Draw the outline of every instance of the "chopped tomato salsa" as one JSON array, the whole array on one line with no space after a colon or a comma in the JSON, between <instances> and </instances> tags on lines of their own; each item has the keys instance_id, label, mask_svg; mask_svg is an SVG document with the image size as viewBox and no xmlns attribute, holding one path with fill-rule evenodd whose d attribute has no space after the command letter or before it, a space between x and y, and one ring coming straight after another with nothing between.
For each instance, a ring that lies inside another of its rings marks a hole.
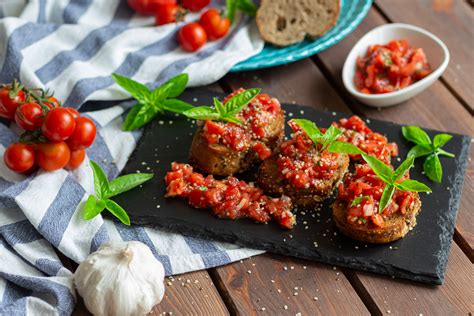
<instances>
[{"instance_id":1,"label":"chopped tomato salsa","mask_svg":"<svg viewBox=\"0 0 474 316\"><path fill-rule=\"evenodd\" d=\"M288 229L292 229L296 221L296 217L291 211L291 200L285 196L278 198L272 198L264 195L262 190L256 187L251 183L249 184L234 177L229 177L223 180L217 180L211 175L205 177L199 173L193 172L193 168L190 165L173 162L171 167L172 171L168 172L165 178L167 189L166 197L180 197L188 199L189 204L197 208L210 208L216 216L233 220L243 218L248 218L260 223L267 223L272 219L278 222L281 227Z\"/></svg>"},{"instance_id":2,"label":"chopped tomato salsa","mask_svg":"<svg viewBox=\"0 0 474 316\"><path fill-rule=\"evenodd\" d=\"M404 88L417 81L424 78L432 72L430 65L428 64L426 56L422 48L414 48L410 47L407 40L394 40L385 45L369 45L366 55L357 59L357 68L355 76L355 84L358 90L364 93L371 94L378 94L392 92Z\"/></svg>"},{"instance_id":3,"label":"chopped tomato salsa","mask_svg":"<svg viewBox=\"0 0 474 316\"><path fill-rule=\"evenodd\" d=\"M344 118L339 120L339 122L333 123L337 127L342 130L343 134L338 140L343 141L353 144L366 153L379 159L388 164L390 163L392 157L398 156L398 147L396 143L389 143L386 137L376 132L372 131L360 117L354 115L348 119ZM351 159L359 160L361 159L360 155L350 155Z\"/></svg>"},{"instance_id":4,"label":"chopped tomato salsa","mask_svg":"<svg viewBox=\"0 0 474 316\"><path fill-rule=\"evenodd\" d=\"M356 225L369 225L373 227L384 227L384 218L398 212L402 214L406 214L407 208L411 207L415 199L413 192L403 191L396 190L391 200L383 212L379 211L378 207L383 191L385 187L385 183L377 177L370 167L366 163L356 165L355 172L346 174L344 181L339 185L338 196L338 200L347 204L347 222ZM408 172L400 181L410 178Z\"/></svg>"},{"instance_id":5,"label":"chopped tomato salsa","mask_svg":"<svg viewBox=\"0 0 474 316\"><path fill-rule=\"evenodd\" d=\"M225 145L235 151L245 151L252 149L256 151L262 161L270 156L271 150L267 147L263 141L268 136L270 123L275 120L277 116L281 114L282 110L280 104L277 99L271 97L267 94L259 94L240 112L235 116L243 122L242 125L226 122L218 122L209 120L205 120L202 135L210 145L217 143ZM230 98L246 90L241 88L232 93L223 100L224 105Z\"/></svg>"}]
</instances>

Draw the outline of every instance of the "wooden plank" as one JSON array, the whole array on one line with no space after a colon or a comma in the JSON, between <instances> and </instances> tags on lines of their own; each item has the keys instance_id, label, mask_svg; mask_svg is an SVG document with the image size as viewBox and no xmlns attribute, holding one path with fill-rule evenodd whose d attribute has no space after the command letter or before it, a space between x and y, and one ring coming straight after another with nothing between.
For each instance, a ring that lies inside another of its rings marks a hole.
<instances>
[{"instance_id":1,"label":"wooden plank","mask_svg":"<svg viewBox=\"0 0 474 316\"><path fill-rule=\"evenodd\" d=\"M343 61L352 47L363 34L375 27L386 22L381 15L372 9L364 21L352 34L335 46L318 55L315 59L333 81L334 86L340 89L341 93L353 110L369 117L396 122L402 124L413 124L424 127L474 136L474 126L472 116L468 112L439 81L414 98L400 105L381 110L362 105L351 98L343 87L341 76ZM471 209L474 202L473 186L474 180L473 171L474 167L471 153L471 159L469 163L469 171L467 172L456 226L457 232L463 244L468 246L464 251L471 257L474 250L474 214Z\"/></svg>"},{"instance_id":2,"label":"wooden plank","mask_svg":"<svg viewBox=\"0 0 474 316\"><path fill-rule=\"evenodd\" d=\"M216 268L215 272L222 281L220 285L226 290L235 307L236 312L245 315L253 315L269 313L273 315L295 315L299 313L303 315L368 315L369 312L341 271L337 268L305 260L268 254L267 254L222 267Z\"/></svg>"},{"instance_id":3,"label":"wooden plank","mask_svg":"<svg viewBox=\"0 0 474 316\"><path fill-rule=\"evenodd\" d=\"M474 49L474 29L473 25L474 13L471 7L464 1L440 0L436 1L426 0L421 1L403 0L394 1L392 0L377 0L376 5L382 10L383 14L393 22L400 22L413 24L424 28L438 36L448 47L451 57L450 63L446 71L443 75L443 78L451 90L463 100L463 105L469 108L472 114L474 111L474 92L472 88L472 75L474 72L473 53Z\"/></svg>"}]
</instances>

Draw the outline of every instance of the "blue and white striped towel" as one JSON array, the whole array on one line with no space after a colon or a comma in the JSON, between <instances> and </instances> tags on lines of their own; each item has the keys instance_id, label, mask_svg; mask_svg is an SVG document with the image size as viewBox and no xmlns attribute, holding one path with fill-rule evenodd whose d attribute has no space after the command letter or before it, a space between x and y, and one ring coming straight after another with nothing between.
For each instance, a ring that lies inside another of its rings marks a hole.
<instances>
[{"instance_id":1,"label":"blue and white striped towel","mask_svg":"<svg viewBox=\"0 0 474 316\"><path fill-rule=\"evenodd\" d=\"M122 102L111 107L86 113L98 126L97 140L88 151L85 163L75 171L38 172L28 177L10 172L3 163L3 154L7 146L18 139L18 127L0 123L0 315L40 315L71 314L75 304L72 272L61 264L55 249L78 263L102 243L109 240L139 240L148 245L163 264L167 275L175 274L217 266L261 253L257 251L217 242L209 242L139 226L128 227L99 216L89 222L82 219L82 206L88 194L93 193L93 181L88 159L96 160L105 170L109 178L115 178L125 165L140 136L140 132L124 132L120 129L126 110L134 103ZM50 88L68 106L79 107L87 101L91 105L91 100L110 101L126 99L127 95L111 82L110 73L117 72L153 86L180 72L188 72L191 85L203 85L219 79L235 64L260 51L263 45L250 22L242 19L227 38L208 44L199 53L191 54L181 52L175 41L176 26L152 27L153 19L136 15L127 7L125 0L33 0L22 7L22 0L12 0L0 3L0 82L9 82L16 77L27 86ZM195 15L186 19L196 19Z\"/></svg>"}]
</instances>

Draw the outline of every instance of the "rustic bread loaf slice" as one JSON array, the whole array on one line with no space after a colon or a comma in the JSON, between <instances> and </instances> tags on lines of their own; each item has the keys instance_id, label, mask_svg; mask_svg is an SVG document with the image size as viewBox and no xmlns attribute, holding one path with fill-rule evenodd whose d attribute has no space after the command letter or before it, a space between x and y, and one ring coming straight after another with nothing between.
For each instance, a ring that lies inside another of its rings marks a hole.
<instances>
[{"instance_id":1,"label":"rustic bread loaf slice","mask_svg":"<svg viewBox=\"0 0 474 316\"><path fill-rule=\"evenodd\" d=\"M256 22L260 33L263 39L268 42L280 46L286 46L303 41L306 36L314 38L323 35L332 27L336 24L339 14L340 9L339 0L262 0L256 16Z\"/></svg>"}]
</instances>

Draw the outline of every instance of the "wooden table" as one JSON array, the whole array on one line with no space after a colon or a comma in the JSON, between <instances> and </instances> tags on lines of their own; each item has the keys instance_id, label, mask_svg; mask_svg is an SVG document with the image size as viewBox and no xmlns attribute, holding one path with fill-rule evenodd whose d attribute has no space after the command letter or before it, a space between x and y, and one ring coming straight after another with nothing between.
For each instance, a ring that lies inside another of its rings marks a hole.
<instances>
[{"instance_id":1,"label":"wooden table","mask_svg":"<svg viewBox=\"0 0 474 316\"><path fill-rule=\"evenodd\" d=\"M288 65L251 72L230 74L209 88L219 91L229 92L240 87L260 87L283 102L303 104L328 111L340 111L385 120L474 136L474 52L474 23L472 1L450 0L415 1L411 0L382 0L376 2L361 25L344 40L322 53ZM445 284L441 286L431 286L348 269L342 269L315 262L270 254L262 255L221 267L175 276L166 281L166 294L160 305L154 308L153 314L194 315L247 315L251 314L284 315L308 315L323 314L352 315L357 314L445 315L472 314L474 310L474 178L474 162L470 159L447 269ZM451 61L444 75L426 91L402 105L381 110L370 108L357 103L344 89L341 79L342 65L349 51L359 38L374 27L391 22L405 22L423 27L440 37L447 45L451 54ZM79 303L75 315L86 314L84 307ZM474 154L474 146L471 146L471 159Z\"/></svg>"}]
</instances>

